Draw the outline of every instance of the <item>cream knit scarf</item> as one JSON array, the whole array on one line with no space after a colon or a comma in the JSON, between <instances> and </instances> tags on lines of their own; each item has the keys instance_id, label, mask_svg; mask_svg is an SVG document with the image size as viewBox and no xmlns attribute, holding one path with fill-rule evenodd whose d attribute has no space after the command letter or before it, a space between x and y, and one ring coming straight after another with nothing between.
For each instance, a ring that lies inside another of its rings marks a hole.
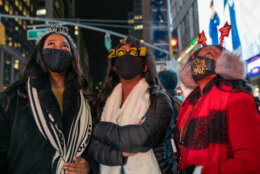
<instances>
[{"instance_id":1,"label":"cream knit scarf","mask_svg":"<svg viewBox=\"0 0 260 174\"><path fill-rule=\"evenodd\" d=\"M116 86L110 96L107 100L102 114L101 121L111 122L117 124L121 126L132 124L139 124L149 107L150 103L149 97L150 97L148 90L149 86L143 77L133 89L125 101L121 108L120 107L122 100L122 87L121 83ZM159 166L151 148L150 150L144 153L138 153L132 156L128 157L127 163L123 167L126 174L157 174L161 173ZM121 166L109 166L101 165L101 174L121 174Z\"/></svg>"}]
</instances>

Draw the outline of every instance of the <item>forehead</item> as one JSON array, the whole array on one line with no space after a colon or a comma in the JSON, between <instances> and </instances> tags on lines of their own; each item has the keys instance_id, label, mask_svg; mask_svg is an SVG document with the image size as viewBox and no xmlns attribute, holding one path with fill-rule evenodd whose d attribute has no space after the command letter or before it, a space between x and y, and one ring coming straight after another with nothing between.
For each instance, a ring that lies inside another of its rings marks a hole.
<instances>
[{"instance_id":1,"label":"forehead","mask_svg":"<svg viewBox=\"0 0 260 174\"><path fill-rule=\"evenodd\" d=\"M217 48L213 46L208 46L203 48L199 51L198 56L206 57L214 59L216 59L221 55L221 51Z\"/></svg>"},{"instance_id":2,"label":"forehead","mask_svg":"<svg viewBox=\"0 0 260 174\"><path fill-rule=\"evenodd\" d=\"M54 33L50 35L46 38L45 42L48 41L52 40L61 42L65 42L68 43L67 39L63 36L59 34L55 33Z\"/></svg>"},{"instance_id":3,"label":"forehead","mask_svg":"<svg viewBox=\"0 0 260 174\"><path fill-rule=\"evenodd\" d=\"M132 47L131 46L130 44L125 44L120 47L123 48L127 51L130 51L128 50Z\"/></svg>"}]
</instances>

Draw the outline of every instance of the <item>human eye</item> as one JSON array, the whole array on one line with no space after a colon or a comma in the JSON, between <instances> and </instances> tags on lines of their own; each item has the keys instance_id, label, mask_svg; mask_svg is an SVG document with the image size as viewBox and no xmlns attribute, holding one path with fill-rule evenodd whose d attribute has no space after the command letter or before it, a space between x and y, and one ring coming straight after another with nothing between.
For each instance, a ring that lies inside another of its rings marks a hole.
<instances>
[{"instance_id":1,"label":"human eye","mask_svg":"<svg viewBox=\"0 0 260 174\"><path fill-rule=\"evenodd\" d=\"M48 42L47 46L54 46L55 45L54 42Z\"/></svg>"},{"instance_id":2,"label":"human eye","mask_svg":"<svg viewBox=\"0 0 260 174\"><path fill-rule=\"evenodd\" d=\"M64 49L65 48L69 48L70 47L66 44L63 44Z\"/></svg>"}]
</instances>

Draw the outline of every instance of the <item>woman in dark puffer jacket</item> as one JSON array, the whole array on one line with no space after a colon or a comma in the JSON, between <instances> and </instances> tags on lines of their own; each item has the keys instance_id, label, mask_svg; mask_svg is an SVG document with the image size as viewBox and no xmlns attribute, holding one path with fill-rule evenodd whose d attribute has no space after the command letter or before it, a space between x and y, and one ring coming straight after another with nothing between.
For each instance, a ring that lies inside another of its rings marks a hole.
<instances>
[{"instance_id":1,"label":"woman in dark puffer jacket","mask_svg":"<svg viewBox=\"0 0 260 174\"><path fill-rule=\"evenodd\" d=\"M90 146L90 152L100 164L101 174L118 174L122 173L131 174L145 174L170 173L170 169L169 165L164 157L164 152L162 144L173 113L172 103L170 99L165 93L160 90L158 77L153 59L150 53L142 54L140 50L146 50L146 47L142 47L139 42L131 39L127 39L116 47L114 51L118 54L110 59L103 89L99 95L99 103L102 111L101 120L94 129L92 142Z\"/></svg>"}]
</instances>

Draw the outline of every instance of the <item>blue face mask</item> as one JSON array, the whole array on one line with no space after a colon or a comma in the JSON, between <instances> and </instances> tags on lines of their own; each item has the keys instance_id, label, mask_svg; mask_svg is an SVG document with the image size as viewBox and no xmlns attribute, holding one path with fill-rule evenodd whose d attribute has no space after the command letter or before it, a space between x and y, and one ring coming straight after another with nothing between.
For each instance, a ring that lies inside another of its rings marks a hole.
<instances>
[{"instance_id":1,"label":"blue face mask","mask_svg":"<svg viewBox=\"0 0 260 174\"><path fill-rule=\"evenodd\" d=\"M51 49L47 48L42 51L42 57L45 64L48 69L53 72L60 73L65 71L69 68L71 67L72 62L73 58L70 51L68 51L60 49Z\"/></svg>"}]
</instances>

